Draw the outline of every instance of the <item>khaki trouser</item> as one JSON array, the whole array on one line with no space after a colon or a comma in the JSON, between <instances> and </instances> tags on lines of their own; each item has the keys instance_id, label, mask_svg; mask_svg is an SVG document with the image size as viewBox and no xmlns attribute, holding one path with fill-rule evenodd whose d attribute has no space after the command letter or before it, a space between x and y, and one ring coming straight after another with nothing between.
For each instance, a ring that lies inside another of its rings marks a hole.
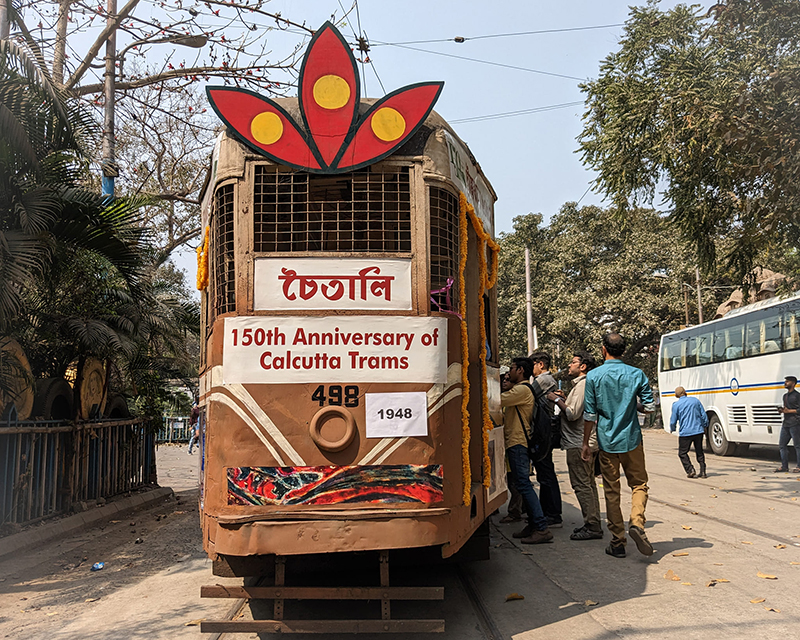
<instances>
[{"instance_id":1,"label":"khaki trouser","mask_svg":"<svg viewBox=\"0 0 800 640\"><path fill-rule=\"evenodd\" d=\"M635 449L625 453L610 453L601 451L599 456L604 488L608 529L612 534L612 545L625 544L626 540L624 523L620 505L620 465L624 471L627 483L632 492L632 506L629 524L644 529L645 523L645 510L648 496L647 477L643 442Z\"/></svg>"},{"instance_id":2,"label":"khaki trouser","mask_svg":"<svg viewBox=\"0 0 800 640\"><path fill-rule=\"evenodd\" d=\"M598 452L592 452L591 462L584 462L581 457L581 449L577 448L566 449L566 458L571 485L581 508L585 526L592 531L601 531L599 497L594 475L594 459Z\"/></svg>"}]
</instances>

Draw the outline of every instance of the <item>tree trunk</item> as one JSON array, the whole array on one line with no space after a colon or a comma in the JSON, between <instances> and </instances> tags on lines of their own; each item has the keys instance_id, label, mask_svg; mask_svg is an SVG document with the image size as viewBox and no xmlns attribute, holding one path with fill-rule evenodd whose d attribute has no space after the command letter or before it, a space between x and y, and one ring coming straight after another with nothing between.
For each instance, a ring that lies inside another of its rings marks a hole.
<instances>
[{"instance_id":1,"label":"tree trunk","mask_svg":"<svg viewBox=\"0 0 800 640\"><path fill-rule=\"evenodd\" d=\"M67 27L71 0L60 0L58 17L56 29L56 36L54 48L53 69L53 79L59 87L63 87L64 83L64 68ZM0 0L2 2L7 0Z\"/></svg>"}]
</instances>

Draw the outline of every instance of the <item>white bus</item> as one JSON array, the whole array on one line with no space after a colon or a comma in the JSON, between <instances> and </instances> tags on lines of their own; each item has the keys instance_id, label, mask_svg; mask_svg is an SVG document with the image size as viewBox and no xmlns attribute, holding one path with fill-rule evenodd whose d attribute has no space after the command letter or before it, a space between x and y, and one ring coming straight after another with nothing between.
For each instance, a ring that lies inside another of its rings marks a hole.
<instances>
[{"instance_id":1,"label":"white bus","mask_svg":"<svg viewBox=\"0 0 800 640\"><path fill-rule=\"evenodd\" d=\"M752 443L777 445L783 417L778 410L784 393L784 375L800 376L800 293L785 299L774 298L735 309L720 319L666 334L661 339L659 365L659 385L664 428L668 430L675 388L681 386L701 401L709 416L708 443L714 454L725 456L744 451Z\"/></svg>"}]
</instances>

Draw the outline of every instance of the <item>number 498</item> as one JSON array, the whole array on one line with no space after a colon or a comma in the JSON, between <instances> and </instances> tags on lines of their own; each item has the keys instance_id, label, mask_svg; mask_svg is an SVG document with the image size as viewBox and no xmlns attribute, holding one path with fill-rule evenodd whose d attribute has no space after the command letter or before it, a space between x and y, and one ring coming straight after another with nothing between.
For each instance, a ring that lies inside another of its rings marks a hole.
<instances>
[{"instance_id":1,"label":"number 498","mask_svg":"<svg viewBox=\"0 0 800 640\"><path fill-rule=\"evenodd\" d=\"M327 397L324 385L319 385L315 390L311 397L312 401L318 402L319 406L323 406L326 402L330 405L337 406L344 404L345 407L354 408L359 406L359 387L354 385L345 386L344 389L339 385L330 385L327 389Z\"/></svg>"}]
</instances>

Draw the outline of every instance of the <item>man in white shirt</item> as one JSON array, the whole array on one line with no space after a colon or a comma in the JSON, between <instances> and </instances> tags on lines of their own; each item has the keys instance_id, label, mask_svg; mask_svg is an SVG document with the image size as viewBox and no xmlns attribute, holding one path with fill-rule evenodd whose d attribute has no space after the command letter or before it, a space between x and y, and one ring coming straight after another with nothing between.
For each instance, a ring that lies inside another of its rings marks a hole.
<instances>
[{"instance_id":1,"label":"man in white shirt","mask_svg":"<svg viewBox=\"0 0 800 640\"><path fill-rule=\"evenodd\" d=\"M584 421L584 391L587 372L596 367L596 361L593 355L586 351L577 351L568 366L568 375L574 379L573 388L565 399L562 390L548 393L546 397L560 408L561 430L562 439L561 446L565 451L570 480L573 489L580 505L584 521L583 526L576 528L570 537L573 540L584 540L599 539L603 537L600 515L599 497L594 475L594 464L598 449L596 433L592 434L589 443L591 451L591 459L585 462L581 456L583 443Z\"/></svg>"}]
</instances>

